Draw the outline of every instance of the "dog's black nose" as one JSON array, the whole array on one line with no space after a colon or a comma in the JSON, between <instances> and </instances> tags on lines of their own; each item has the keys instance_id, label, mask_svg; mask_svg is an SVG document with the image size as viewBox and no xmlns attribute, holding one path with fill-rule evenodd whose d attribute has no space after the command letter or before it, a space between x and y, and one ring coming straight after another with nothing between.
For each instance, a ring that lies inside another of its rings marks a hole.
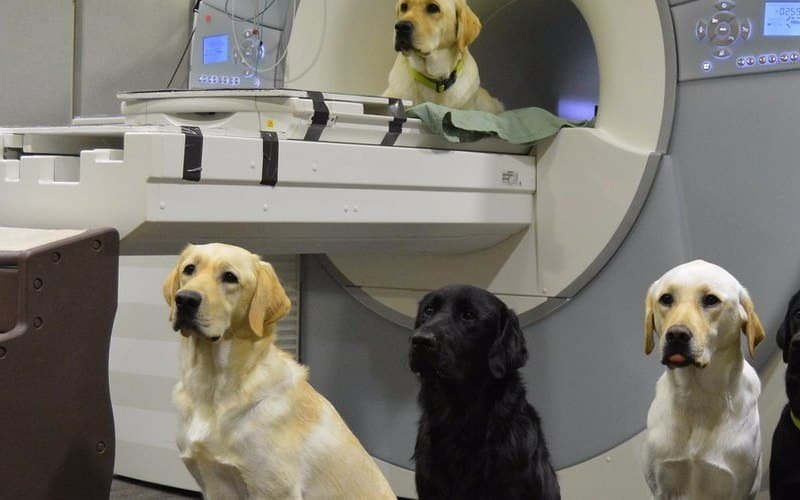
<instances>
[{"instance_id":1,"label":"dog's black nose","mask_svg":"<svg viewBox=\"0 0 800 500\"><path fill-rule=\"evenodd\" d=\"M175 297L175 304L179 310L187 312L196 311L199 307L202 301L202 296L198 292L192 291L179 291Z\"/></svg>"},{"instance_id":2,"label":"dog's black nose","mask_svg":"<svg viewBox=\"0 0 800 500\"><path fill-rule=\"evenodd\" d=\"M398 35L404 35L408 36L413 32L414 26L412 22L408 21L400 21L395 24L395 30Z\"/></svg>"},{"instance_id":3,"label":"dog's black nose","mask_svg":"<svg viewBox=\"0 0 800 500\"><path fill-rule=\"evenodd\" d=\"M666 340L668 343L672 343L689 344L693 336L691 331L686 326L680 325L676 325L669 328L666 333Z\"/></svg>"},{"instance_id":4,"label":"dog's black nose","mask_svg":"<svg viewBox=\"0 0 800 500\"><path fill-rule=\"evenodd\" d=\"M433 333L425 330L421 330L416 332L412 335L411 340L412 346L417 347L433 348L437 342Z\"/></svg>"}]
</instances>

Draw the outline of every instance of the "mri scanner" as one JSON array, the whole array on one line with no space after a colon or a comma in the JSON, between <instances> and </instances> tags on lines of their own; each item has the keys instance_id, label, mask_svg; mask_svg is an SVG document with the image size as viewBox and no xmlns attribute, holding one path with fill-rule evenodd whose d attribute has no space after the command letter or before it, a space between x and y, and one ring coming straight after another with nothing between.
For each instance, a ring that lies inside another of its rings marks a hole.
<instances>
[{"instance_id":1,"label":"mri scanner","mask_svg":"<svg viewBox=\"0 0 800 500\"><path fill-rule=\"evenodd\" d=\"M285 324L285 343L310 367L312 383L334 403L402 497L414 497L412 452L415 434L417 382L407 368L406 351L416 302L426 291L447 283L467 282L492 290L520 314L531 358L523 371L531 401L541 414L565 498L642 498L646 492L637 457L645 418L661 365L643 355L640 308L647 285L669 267L695 257L725 266L749 288L766 328L774 332L786 301L800 280L800 232L794 220L794 186L797 182L794 90L800 86L800 18L792 14L800 3L757 0L562 0L470 1L485 27L472 50L480 65L482 83L510 107L538 105L571 119L595 118L593 127L569 128L530 149L491 140L450 145L401 113L405 103L380 97L391 64L392 2L302 0L298 8L288 49L285 86L294 90L237 90L122 93L123 118L117 123L29 129L0 129L0 211L5 225L52 227L114 226L121 234L120 304L112 343L111 376L118 438L116 473L162 484L196 489L176 455L169 392L175 378L177 339L169 331L158 288L184 242L223 241L240 244L280 262L299 309ZM771 335L753 360L763 379L762 421L765 450L784 401L782 367Z\"/></svg>"}]
</instances>

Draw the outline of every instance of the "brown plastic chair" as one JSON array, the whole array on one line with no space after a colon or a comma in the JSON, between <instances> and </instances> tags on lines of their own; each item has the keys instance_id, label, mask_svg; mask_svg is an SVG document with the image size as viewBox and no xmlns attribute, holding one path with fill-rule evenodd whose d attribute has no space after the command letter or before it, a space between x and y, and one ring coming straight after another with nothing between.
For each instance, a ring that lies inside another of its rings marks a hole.
<instances>
[{"instance_id":1,"label":"brown plastic chair","mask_svg":"<svg viewBox=\"0 0 800 500\"><path fill-rule=\"evenodd\" d=\"M114 466L114 429L108 379L110 337L117 304L119 237L115 230L93 230L27 249L10 251L8 236L15 231L4 227L5 233L0 233L0 500L108 499Z\"/></svg>"}]
</instances>

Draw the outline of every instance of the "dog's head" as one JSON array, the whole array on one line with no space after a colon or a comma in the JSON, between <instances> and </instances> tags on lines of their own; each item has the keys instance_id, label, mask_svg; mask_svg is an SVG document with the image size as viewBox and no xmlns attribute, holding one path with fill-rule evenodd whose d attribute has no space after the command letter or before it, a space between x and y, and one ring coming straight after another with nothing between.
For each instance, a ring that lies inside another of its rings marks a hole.
<instances>
[{"instance_id":1,"label":"dog's head","mask_svg":"<svg viewBox=\"0 0 800 500\"><path fill-rule=\"evenodd\" d=\"M399 0L396 5L395 44L395 50L403 53L414 52L423 55L427 55L435 50L453 47L463 50L477 38L481 28L481 22L464 0Z\"/></svg>"},{"instance_id":2,"label":"dog's head","mask_svg":"<svg viewBox=\"0 0 800 500\"><path fill-rule=\"evenodd\" d=\"M750 354L753 355L756 347L764 338L764 331L747 291L734 277L721 267L701 260L697 260L672 268L650 286L645 303L644 343L646 355L655 348L654 333L659 340L662 363L671 368L693 365L701 368L708 365L715 351L731 347L739 348L739 331L743 332L747 337Z\"/></svg>"},{"instance_id":3,"label":"dog's head","mask_svg":"<svg viewBox=\"0 0 800 500\"><path fill-rule=\"evenodd\" d=\"M484 290L471 286L453 285L428 293L419 304L414 333L411 338L410 359L411 370L423 377L434 377L451 382L459 383L489 374L500 380L523 366L528 359L524 336L520 328L516 314L494 295Z\"/></svg>"},{"instance_id":4,"label":"dog's head","mask_svg":"<svg viewBox=\"0 0 800 500\"><path fill-rule=\"evenodd\" d=\"M800 291L797 291L789 302L787 308L784 319L777 333L777 342L783 353L783 360L788 363L790 360L790 352L800 353Z\"/></svg>"},{"instance_id":5,"label":"dog's head","mask_svg":"<svg viewBox=\"0 0 800 500\"><path fill-rule=\"evenodd\" d=\"M186 336L195 335L203 339L217 341L229 332L242 332L259 337L270 333L268 327L285 315L291 308L291 303L271 265L261 261L258 256L238 247L215 243L203 245L189 245L181 254L175 267L164 281L163 288L164 297L171 309L170 318L174 330Z\"/></svg>"}]
</instances>

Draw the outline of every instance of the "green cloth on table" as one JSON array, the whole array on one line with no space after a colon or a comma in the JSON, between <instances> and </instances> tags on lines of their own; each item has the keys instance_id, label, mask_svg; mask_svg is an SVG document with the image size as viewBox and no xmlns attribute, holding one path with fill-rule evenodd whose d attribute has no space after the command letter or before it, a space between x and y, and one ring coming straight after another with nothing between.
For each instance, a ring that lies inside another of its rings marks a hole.
<instances>
[{"instance_id":1,"label":"green cloth on table","mask_svg":"<svg viewBox=\"0 0 800 500\"><path fill-rule=\"evenodd\" d=\"M531 144L555 134L563 127L587 126L591 122L572 122L561 118L541 108L531 107L505 111L495 115L488 112L472 110L460 110L431 103L423 103L408 109L408 115L421 120L431 130L454 143L475 141L485 137L495 136L514 144Z\"/></svg>"}]
</instances>

